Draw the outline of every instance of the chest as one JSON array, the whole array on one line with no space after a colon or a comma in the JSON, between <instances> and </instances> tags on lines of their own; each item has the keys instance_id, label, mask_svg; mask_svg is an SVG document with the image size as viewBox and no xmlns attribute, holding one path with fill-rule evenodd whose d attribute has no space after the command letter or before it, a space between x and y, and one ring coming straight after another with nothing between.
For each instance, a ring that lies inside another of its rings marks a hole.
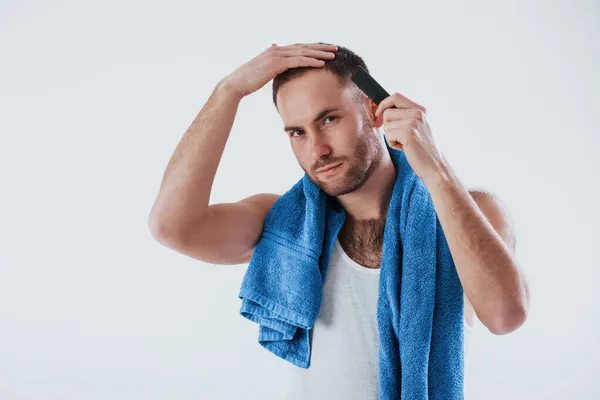
<instances>
[{"instance_id":1,"label":"chest","mask_svg":"<svg viewBox=\"0 0 600 400\"><path fill-rule=\"evenodd\" d=\"M355 221L347 220L339 233L338 239L343 249L349 257L357 263L367 268L379 268L382 257L383 240L385 224L385 220L367 220Z\"/></svg>"}]
</instances>

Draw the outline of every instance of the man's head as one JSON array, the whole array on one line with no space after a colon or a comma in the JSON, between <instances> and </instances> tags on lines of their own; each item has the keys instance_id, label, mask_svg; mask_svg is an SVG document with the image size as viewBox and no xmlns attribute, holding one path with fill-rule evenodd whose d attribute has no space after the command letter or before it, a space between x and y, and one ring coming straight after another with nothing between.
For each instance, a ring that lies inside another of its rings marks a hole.
<instances>
[{"instance_id":1,"label":"man's head","mask_svg":"<svg viewBox=\"0 0 600 400\"><path fill-rule=\"evenodd\" d=\"M273 79L273 101L282 119L294 153L301 167L312 181L331 196L340 196L352 192L361 187L377 167L383 156L385 145L382 137L375 128L381 126L381 121L376 122L373 115L377 106L356 87L350 78L353 72L360 66L368 70L363 60L351 51L338 45L334 60L326 60L324 67L304 67L288 69ZM339 167L327 174L317 172L317 170L342 163Z\"/></svg>"}]
</instances>

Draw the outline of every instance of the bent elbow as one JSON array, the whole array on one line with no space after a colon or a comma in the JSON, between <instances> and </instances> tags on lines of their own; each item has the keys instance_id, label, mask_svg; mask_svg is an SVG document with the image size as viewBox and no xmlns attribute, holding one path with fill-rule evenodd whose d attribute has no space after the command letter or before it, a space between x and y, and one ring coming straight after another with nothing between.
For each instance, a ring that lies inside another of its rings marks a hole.
<instances>
[{"instance_id":1,"label":"bent elbow","mask_svg":"<svg viewBox=\"0 0 600 400\"><path fill-rule=\"evenodd\" d=\"M490 332L496 335L505 335L514 332L524 324L527 318L528 310L523 306L519 306L514 308L497 319L497 321L489 327Z\"/></svg>"}]
</instances>

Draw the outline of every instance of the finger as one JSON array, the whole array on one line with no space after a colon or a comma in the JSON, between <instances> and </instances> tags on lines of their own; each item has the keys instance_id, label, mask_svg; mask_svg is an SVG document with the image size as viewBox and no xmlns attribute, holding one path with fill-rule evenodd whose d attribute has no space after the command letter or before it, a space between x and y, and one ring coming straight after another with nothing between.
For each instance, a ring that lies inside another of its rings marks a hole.
<instances>
[{"instance_id":1,"label":"finger","mask_svg":"<svg viewBox=\"0 0 600 400\"><path fill-rule=\"evenodd\" d=\"M298 48L296 49L291 49L284 52L281 55L285 57L304 56L309 57L326 59L330 60L336 57L333 52L314 50L303 48Z\"/></svg>"},{"instance_id":2,"label":"finger","mask_svg":"<svg viewBox=\"0 0 600 400\"><path fill-rule=\"evenodd\" d=\"M422 117L420 115L421 111L415 108L389 108L383 111L383 119L384 123L387 122L396 120L417 119Z\"/></svg>"},{"instance_id":3,"label":"finger","mask_svg":"<svg viewBox=\"0 0 600 400\"><path fill-rule=\"evenodd\" d=\"M388 138L388 142L390 146L391 147L397 150L399 150L403 151L403 145L399 142L393 139Z\"/></svg>"},{"instance_id":4,"label":"finger","mask_svg":"<svg viewBox=\"0 0 600 400\"><path fill-rule=\"evenodd\" d=\"M395 143L402 148L403 144L405 143L409 133L406 127L395 129L397 128L388 128L388 130L384 130L385 135L388 140Z\"/></svg>"},{"instance_id":5,"label":"finger","mask_svg":"<svg viewBox=\"0 0 600 400\"><path fill-rule=\"evenodd\" d=\"M335 51L338 49L336 45L321 43L296 43L294 44L280 47L280 50L291 50L301 48L309 48L318 50L329 51Z\"/></svg>"},{"instance_id":6,"label":"finger","mask_svg":"<svg viewBox=\"0 0 600 400\"><path fill-rule=\"evenodd\" d=\"M403 146L401 141L398 136L398 134L394 131L390 132L385 132L385 136L388 142L391 147L399 150L403 150Z\"/></svg>"},{"instance_id":7,"label":"finger","mask_svg":"<svg viewBox=\"0 0 600 400\"><path fill-rule=\"evenodd\" d=\"M380 103L376 112L376 117L386 109L393 107L401 109L408 108L415 108L419 109L424 112L427 110L422 106L412 101L401 94L396 92L386 98Z\"/></svg>"},{"instance_id":8,"label":"finger","mask_svg":"<svg viewBox=\"0 0 600 400\"><path fill-rule=\"evenodd\" d=\"M338 49L337 45L324 43L314 43L306 45L309 47L322 50L331 51L335 51Z\"/></svg>"},{"instance_id":9,"label":"finger","mask_svg":"<svg viewBox=\"0 0 600 400\"><path fill-rule=\"evenodd\" d=\"M380 103L375 113L376 118L377 117L383 113L386 109L394 108L401 109L410 109L409 105L405 103L403 104L399 101L397 99L394 95L390 95L382 101Z\"/></svg>"},{"instance_id":10,"label":"finger","mask_svg":"<svg viewBox=\"0 0 600 400\"><path fill-rule=\"evenodd\" d=\"M408 131L410 128L412 121L410 120L396 120L389 122L385 123L382 127L385 132L398 131Z\"/></svg>"},{"instance_id":11,"label":"finger","mask_svg":"<svg viewBox=\"0 0 600 400\"><path fill-rule=\"evenodd\" d=\"M322 67L325 63L325 61L309 57L298 56L296 57L291 57L285 58L285 65L289 68L293 68L307 66L318 67Z\"/></svg>"}]
</instances>

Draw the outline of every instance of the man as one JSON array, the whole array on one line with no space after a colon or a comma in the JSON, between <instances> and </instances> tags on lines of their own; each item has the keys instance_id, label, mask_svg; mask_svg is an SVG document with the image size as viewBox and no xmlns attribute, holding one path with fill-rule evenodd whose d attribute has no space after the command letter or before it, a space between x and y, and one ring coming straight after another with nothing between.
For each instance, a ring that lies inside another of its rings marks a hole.
<instances>
[{"instance_id":1,"label":"man","mask_svg":"<svg viewBox=\"0 0 600 400\"><path fill-rule=\"evenodd\" d=\"M384 131L390 147L404 151L411 166L428 188L445 235L465 294L465 323L473 326L475 315L493 334L507 334L522 325L526 318L529 300L528 284L515 256L515 234L507 212L497 197L485 191L466 190L438 147L426 118L426 109L396 92L376 106L350 81L350 75L360 65L367 69L362 59L344 47L320 43L283 46L273 45L220 81L207 102L185 134L169 163L149 220L150 229L157 240L169 247L200 260L217 264L247 264L260 237L265 217L279 195L266 193L251 196L236 203L208 205L212 183L241 99L273 80L273 100L283 121L296 159L309 178L330 196L336 197L348 215L337 240L332 264L339 263L327 276L319 319L314 328L311 367L322 365L324 372L345 364L371 366L372 371L362 371L376 384L377 348L372 347L359 356L361 343L374 347L376 279L363 275L350 276L343 265L350 266L358 273L378 271L382 254L383 232L396 173L380 129ZM333 339L325 346L327 327L337 335L345 334L344 341L337 340L354 359L348 360L325 360L317 358L320 351L333 348ZM341 318L356 320L357 313L368 314L362 321L365 331L348 335L348 326L341 327ZM323 342L317 346L318 331L322 333ZM335 282L337 278L347 280L345 286ZM333 306L348 311L331 312ZM360 338L371 335L368 341Z\"/></svg>"}]
</instances>

